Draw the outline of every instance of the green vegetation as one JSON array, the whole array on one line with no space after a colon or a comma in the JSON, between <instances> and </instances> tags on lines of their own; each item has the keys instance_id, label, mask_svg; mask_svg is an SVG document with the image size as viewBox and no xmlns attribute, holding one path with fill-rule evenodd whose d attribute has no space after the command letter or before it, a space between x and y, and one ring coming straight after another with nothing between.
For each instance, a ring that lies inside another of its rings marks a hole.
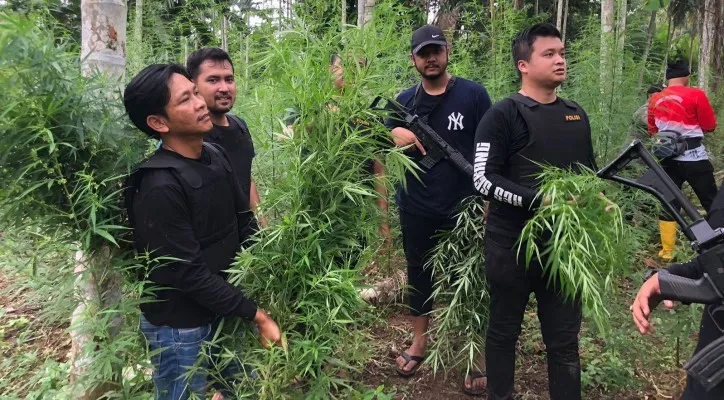
<instances>
[{"instance_id":1,"label":"green vegetation","mask_svg":"<svg viewBox=\"0 0 724 400\"><path fill-rule=\"evenodd\" d=\"M413 164L398 150L393 148L378 114L367 108L376 95L392 96L418 79L408 57L410 32L427 19L424 1L377 1L371 22L361 28L349 24L357 20L356 1L333 3L314 0L293 3L281 14L248 1L144 1L140 10L130 1L125 80L153 62L181 62L196 47L227 45L236 67L238 92L235 110L250 126L257 154L253 173L263 198L261 211L271 222L238 257L231 271L234 281L268 310L284 331L285 346L263 350L245 324L228 323L215 342L225 347L221 364L236 359L254 368L260 377L234 389L243 397L258 392L262 398L345 398L380 399L414 396L413 387L427 382L382 382L371 360L386 352L387 321L405 313L404 306L372 306L357 296L363 284L395 274L400 264L401 243L394 243L384 268L367 268L383 264L372 178L363 171L370 160L385 160L389 192ZM116 398L151 399L148 355L138 329L140 285L133 271L145 262L130 253L121 195L125 175L156 145L130 127L118 98L119 84L105 76L82 76L80 69L80 1L41 0L27 1L0 1L0 221L0 398L70 399L78 388L110 383ZM587 312L581 344L585 398L604 399L676 394L683 363L692 352L700 311L694 306L655 314L658 334L644 339L634 331L628 308L645 266L656 253L658 206L650 196L599 181L589 174L578 176L552 170L545 172L543 191L554 200L529 223L522 245L527 256L545 252L565 294L582 296ZM644 102L646 86L660 82L664 60L676 53L691 57L698 44L697 33L687 27L696 13L676 2L674 18L661 9L649 39L650 10L642 0L629 1L625 43L615 60L622 70L618 78L601 80L601 29L598 3L569 1L567 36L569 78L559 93L581 104L592 122L594 145L600 165L611 159L629 139L632 112ZM437 376L470 369L477 352L483 347L486 318L482 247L482 205L472 200L458 218L458 227L444 236L432 263L436 280L429 366ZM541 0L517 8L510 2L439 1L438 23L451 26L451 73L483 83L496 101L518 88L509 53L513 34L536 21L555 21L555 1ZM75 283L88 275L74 273L78 249L87 255L99 289L120 281L123 299L89 304L80 325L95 338L83 351L94 356L83 380L69 383L71 315L81 300ZM527 311L518 356L519 392L527 399L545 399L543 348L536 317ZM333 53L341 54L347 88L339 95L330 79L327 62ZM720 129L705 141L717 170L722 169ZM723 85L714 80L710 97L722 121ZM297 110L292 137L283 132L289 108ZM533 239L547 226L556 233L549 243ZM610 213L598 193L603 191L615 205ZM570 195L577 195L579 206L566 203ZM395 209L388 216L396 233Z\"/></svg>"}]
</instances>

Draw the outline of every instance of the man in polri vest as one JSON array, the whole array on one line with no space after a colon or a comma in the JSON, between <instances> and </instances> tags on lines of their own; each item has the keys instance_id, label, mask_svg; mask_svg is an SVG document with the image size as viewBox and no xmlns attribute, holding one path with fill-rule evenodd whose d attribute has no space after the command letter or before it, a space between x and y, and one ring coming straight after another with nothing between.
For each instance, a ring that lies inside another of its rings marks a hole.
<instances>
[{"instance_id":1,"label":"man in polri vest","mask_svg":"<svg viewBox=\"0 0 724 400\"><path fill-rule=\"evenodd\" d=\"M585 112L578 104L557 96L556 89L566 78L565 48L559 31L551 24L536 24L517 35L513 42L512 53L522 84L519 92L497 103L487 112L478 126L475 137L475 155L473 184L480 193L490 199L485 238L486 275L490 293L490 312L485 351L488 368L488 399L513 400L516 344L524 314L531 292L536 296L539 319L547 354L550 399L555 400L581 400L580 364L578 338L581 322L581 305L579 300L566 300L544 270L545 260L535 258L526 266L524 254L519 254L516 244L525 225L539 206L551 201L539 195L537 175L544 164L576 170L581 164L595 170L590 123Z\"/></svg>"}]
</instances>

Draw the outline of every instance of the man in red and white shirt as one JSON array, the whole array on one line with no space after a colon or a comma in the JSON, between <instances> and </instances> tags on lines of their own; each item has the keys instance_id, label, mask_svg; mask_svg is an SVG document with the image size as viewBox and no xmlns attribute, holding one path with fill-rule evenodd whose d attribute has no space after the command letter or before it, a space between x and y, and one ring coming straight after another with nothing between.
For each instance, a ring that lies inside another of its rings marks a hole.
<instances>
[{"instance_id":1,"label":"man in red and white shirt","mask_svg":"<svg viewBox=\"0 0 724 400\"><path fill-rule=\"evenodd\" d=\"M716 126L715 114L705 92L700 89L688 87L690 73L688 64L683 62L669 64L666 71L667 87L662 91L653 95L649 101L648 112L648 131L651 136L663 131L674 132L686 141L688 149L683 154L662 161L662 166L679 188L687 181L694 191L703 207L708 211L717 192L716 182L713 173L713 167L702 142L704 133L712 132ZM660 228L662 248L658 255L666 261L673 259L676 234L676 223L670 215L661 216Z\"/></svg>"}]
</instances>

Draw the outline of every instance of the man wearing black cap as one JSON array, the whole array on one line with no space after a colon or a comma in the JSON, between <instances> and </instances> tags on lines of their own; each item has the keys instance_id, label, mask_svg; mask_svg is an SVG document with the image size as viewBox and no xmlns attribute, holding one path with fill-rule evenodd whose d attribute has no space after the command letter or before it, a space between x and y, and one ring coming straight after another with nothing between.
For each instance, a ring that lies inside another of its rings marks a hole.
<instances>
[{"instance_id":1,"label":"man wearing black cap","mask_svg":"<svg viewBox=\"0 0 724 400\"><path fill-rule=\"evenodd\" d=\"M716 126L716 117L705 93L701 89L688 87L689 81L689 65L685 62L668 63L666 74L667 87L650 98L648 112L648 132L652 136L666 132L667 136L672 134L686 143L686 150L682 153L661 161L665 171L680 188L687 181L694 191L704 209L708 211L717 192L713 169L702 141L705 132L712 132ZM658 255L665 261L673 260L676 237L676 223L671 215L663 215L660 221L660 232L662 248Z\"/></svg>"},{"instance_id":2,"label":"man wearing black cap","mask_svg":"<svg viewBox=\"0 0 724 400\"><path fill-rule=\"evenodd\" d=\"M531 292L535 294L542 335L547 355L550 399L555 400L581 400L581 383L578 338L581 322L581 305L579 300L566 299L543 268L546 260L535 257L528 263L516 244L525 225L539 206L550 203L549 199L540 197L538 176L544 164L578 171L581 165L596 169L591 137L591 127L585 111L576 103L557 96L556 90L566 79L565 49L559 31L551 24L537 24L518 34L512 44L513 60L522 82L520 91L494 105L479 124L475 137L474 187L483 195L491 198L487 220L484 249L486 264L485 270L490 296L490 311L485 350L488 367L488 400L513 400L516 343L521 330L521 325Z\"/></svg>"},{"instance_id":3,"label":"man wearing black cap","mask_svg":"<svg viewBox=\"0 0 724 400\"><path fill-rule=\"evenodd\" d=\"M409 303L413 317L414 337L412 345L397 358L397 372L403 376L413 376L425 356L429 318L428 314L432 308L431 298L433 285L431 269L424 267L432 250L438 242L436 235L439 231L449 230L455 226L454 216L462 199L475 194L468 177L456 169L450 161L443 160L429 169L420 165L419 179L411 172L406 173L406 188L399 186L396 198L399 207L404 250L408 267ZM413 32L410 59L422 78L420 83L402 92L395 100L414 114L427 118L428 124L449 144L458 150L471 162L473 157L473 142L476 126L491 104L487 91L481 85L465 79L451 76L447 71L450 51L445 37L440 27L426 25ZM418 163L427 152L413 133L397 118L390 118L387 122L397 147L406 147L410 157ZM464 390L482 391L484 384L483 374L478 373L467 377Z\"/></svg>"}]
</instances>

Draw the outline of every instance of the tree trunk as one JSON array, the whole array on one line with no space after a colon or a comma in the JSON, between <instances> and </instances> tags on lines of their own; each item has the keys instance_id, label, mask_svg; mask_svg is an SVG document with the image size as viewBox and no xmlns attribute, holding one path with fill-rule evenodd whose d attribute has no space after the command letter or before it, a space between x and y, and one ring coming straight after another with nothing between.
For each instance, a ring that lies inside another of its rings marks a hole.
<instances>
[{"instance_id":1,"label":"tree trunk","mask_svg":"<svg viewBox=\"0 0 724 400\"><path fill-rule=\"evenodd\" d=\"M539 14L539 0L535 0L535 3L534 14L537 15Z\"/></svg>"},{"instance_id":2,"label":"tree trunk","mask_svg":"<svg viewBox=\"0 0 724 400\"><path fill-rule=\"evenodd\" d=\"M82 69L85 74L100 72L121 79L125 72L126 40L126 0L81 0L81 51Z\"/></svg>"},{"instance_id":3,"label":"tree trunk","mask_svg":"<svg viewBox=\"0 0 724 400\"><path fill-rule=\"evenodd\" d=\"M347 1L345 0L341 0L341 26L343 30L344 28L347 23Z\"/></svg>"},{"instance_id":4,"label":"tree trunk","mask_svg":"<svg viewBox=\"0 0 724 400\"><path fill-rule=\"evenodd\" d=\"M562 24L562 28L561 31L560 29L562 42L565 43L567 27L567 23L569 6L569 0L565 0L564 9L563 20Z\"/></svg>"},{"instance_id":5,"label":"tree trunk","mask_svg":"<svg viewBox=\"0 0 724 400\"><path fill-rule=\"evenodd\" d=\"M228 52L228 19L225 13L222 18L221 40L221 47L224 51Z\"/></svg>"},{"instance_id":6,"label":"tree trunk","mask_svg":"<svg viewBox=\"0 0 724 400\"><path fill-rule=\"evenodd\" d=\"M437 16L437 24L444 33L446 37L449 44L451 44L459 21L461 10L460 5L456 5L453 9L445 12L439 13Z\"/></svg>"},{"instance_id":7,"label":"tree trunk","mask_svg":"<svg viewBox=\"0 0 724 400\"><path fill-rule=\"evenodd\" d=\"M524 0L514 0L514 9L519 10L523 8L524 4Z\"/></svg>"},{"instance_id":8,"label":"tree trunk","mask_svg":"<svg viewBox=\"0 0 724 400\"><path fill-rule=\"evenodd\" d=\"M673 26L673 16L669 12L668 21L666 43L665 53L663 61L663 67L661 70L661 74L660 78L662 83L666 83L665 76L665 71L667 66L669 53L670 51L670 46L672 39L674 31Z\"/></svg>"},{"instance_id":9,"label":"tree trunk","mask_svg":"<svg viewBox=\"0 0 724 400\"><path fill-rule=\"evenodd\" d=\"M612 67L614 43L615 4L615 0L601 0L601 39L600 62L600 85L601 93L607 92L611 82L612 76Z\"/></svg>"},{"instance_id":10,"label":"tree trunk","mask_svg":"<svg viewBox=\"0 0 724 400\"><path fill-rule=\"evenodd\" d=\"M557 12L556 23L556 27L560 32L562 29L562 25L564 4L564 0L557 0ZM601 0L604 1L608 1L606 0Z\"/></svg>"},{"instance_id":11,"label":"tree trunk","mask_svg":"<svg viewBox=\"0 0 724 400\"><path fill-rule=\"evenodd\" d=\"M719 29L715 29L715 38L712 51L712 82L710 82L711 89L715 91L720 89L724 83L724 29L720 29L724 25L724 2L719 1L719 5L715 10L715 27L721 27Z\"/></svg>"},{"instance_id":12,"label":"tree trunk","mask_svg":"<svg viewBox=\"0 0 724 400\"><path fill-rule=\"evenodd\" d=\"M710 90L710 69L712 65L712 55L714 42L716 9L715 0L704 0L703 15L703 22L701 31L698 64L698 87L707 92Z\"/></svg>"},{"instance_id":13,"label":"tree trunk","mask_svg":"<svg viewBox=\"0 0 724 400\"><path fill-rule=\"evenodd\" d=\"M625 37L627 10L627 0L617 0L616 25L616 34L615 38L616 42L616 50L614 53L616 64L614 79L619 82L622 76L623 70Z\"/></svg>"},{"instance_id":14,"label":"tree trunk","mask_svg":"<svg viewBox=\"0 0 724 400\"><path fill-rule=\"evenodd\" d=\"M142 43L143 19L143 0L136 0L135 10L134 29L134 38L137 46Z\"/></svg>"},{"instance_id":15,"label":"tree trunk","mask_svg":"<svg viewBox=\"0 0 724 400\"><path fill-rule=\"evenodd\" d=\"M95 324L84 324L84 320L102 317L104 311L115 309L121 298L121 282L120 275L111 269L113 253L108 247L104 247L88 255L81 250L76 253L76 294L79 299L79 304L71 318L71 359L70 376L71 382L80 382L80 392L74 394L75 399L96 399L113 387L114 383L104 383L95 387L91 382L81 382L92 364L95 347L102 344L95 343L94 333L87 328ZM102 73L121 82L125 72L127 7L125 0L81 0L81 68L84 74ZM122 321L119 315L112 315L109 330L105 335L105 340L112 340L118 332ZM110 97L117 95L118 91L110 91L106 95ZM137 24L142 15L142 11L137 18Z\"/></svg>"},{"instance_id":16,"label":"tree trunk","mask_svg":"<svg viewBox=\"0 0 724 400\"><path fill-rule=\"evenodd\" d=\"M358 27L363 27L372 20L373 10L375 6L375 0L358 0L358 18L357 23Z\"/></svg>"},{"instance_id":17,"label":"tree trunk","mask_svg":"<svg viewBox=\"0 0 724 400\"><path fill-rule=\"evenodd\" d=\"M640 72L638 80L638 87L642 87L641 86L643 82L644 74L647 69L647 63L653 39L654 34L656 29L656 18L657 10L652 10L648 27L647 37L642 58L642 63Z\"/></svg>"}]
</instances>

